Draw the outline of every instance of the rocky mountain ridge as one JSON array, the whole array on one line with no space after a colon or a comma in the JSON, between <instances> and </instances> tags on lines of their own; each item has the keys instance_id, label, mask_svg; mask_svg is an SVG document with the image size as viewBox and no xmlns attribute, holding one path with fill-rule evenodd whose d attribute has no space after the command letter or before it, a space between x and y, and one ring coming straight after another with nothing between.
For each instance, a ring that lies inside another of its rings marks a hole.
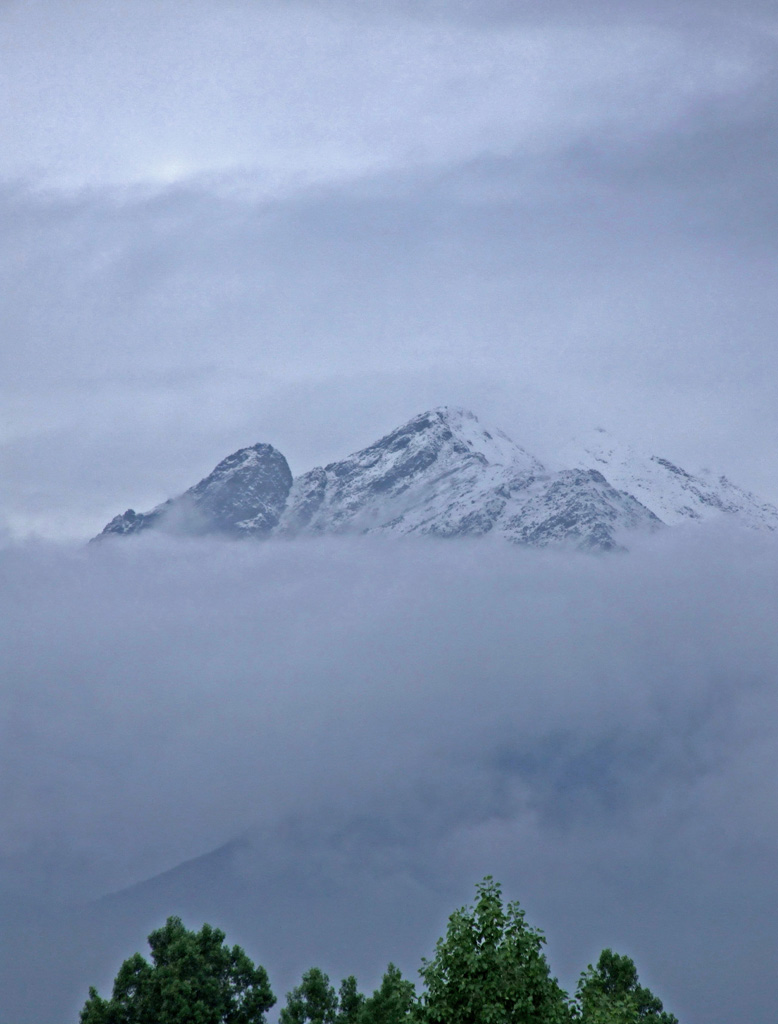
<instances>
[{"instance_id":1,"label":"rocky mountain ridge","mask_svg":"<svg viewBox=\"0 0 778 1024\"><path fill-rule=\"evenodd\" d=\"M279 451L269 444L259 443L251 447L241 449L222 460L208 476L179 496L168 500L146 513L136 513L132 508L110 521L100 536L107 534L128 535L152 528L163 528L170 532L191 534L222 533L240 535L266 535L276 527L284 510L293 480L287 461Z\"/></svg>"},{"instance_id":2,"label":"rocky mountain ridge","mask_svg":"<svg viewBox=\"0 0 778 1024\"><path fill-rule=\"evenodd\" d=\"M610 550L623 547L626 536L635 531L649 531L718 514L732 516L750 527L778 529L778 510L725 480L705 481L658 457L639 458L631 449L621 450L601 431L570 460L574 468L552 471L500 431L485 429L474 414L462 409L443 407L422 414L346 459L313 469L294 479L284 456L269 444L258 444L229 455L207 477L181 495L141 514L131 509L109 522L99 537L133 534L151 528L192 535L214 533L237 537L289 536L353 533L450 537L495 535L517 543L540 547L563 544L589 550Z\"/></svg>"},{"instance_id":3,"label":"rocky mountain ridge","mask_svg":"<svg viewBox=\"0 0 778 1024\"><path fill-rule=\"evenodd\" d=\"M685 522L710 520L723 514L735 517L743 525L753 528L778 530L778 508L734 484L725 476L710 473L692 474L666 458L638 451L634 446L623 443L612 437L605 429L599 427L572 442L562 451L562 459L600 471L615 487L628 491L650 509L667 525L678 525Z\"/></svg>"}]
</instances>

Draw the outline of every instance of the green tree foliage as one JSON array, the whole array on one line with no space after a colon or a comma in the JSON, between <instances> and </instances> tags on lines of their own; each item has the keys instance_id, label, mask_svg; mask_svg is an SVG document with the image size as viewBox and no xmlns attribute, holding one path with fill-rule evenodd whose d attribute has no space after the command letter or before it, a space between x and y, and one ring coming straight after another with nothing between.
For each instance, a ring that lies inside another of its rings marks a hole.
<instances>
[{"instance_id":1,"label":"green tree foliage","mask_svg":"<svg viewBox=\"0 0 778 1024\"><path fill-rule=\"evenodd\" d=\"M655 1024L679 1024L676 1017L664 1011L662 1001L649 990L638 983L638 974L633 961L629 957L617 954L606 948L601 954L596 967L589 966L582 974L577 987L577 1001L575 1017L584 1024L641 1024L646 1021Z\"/></svg>"},{"instance_id":2,"label":"green tree foliage","mask_svg":"<svg viewBox=\"0 0 778 1024\"><path fill-rule=\"evenodd\" d=\"M266 1012L275 1002L264 967L255 965L239 946L226 947L224 933L207 924L198 932L187 930L178 917L170 917L163 928L153 931L148 938L152 960L151 964L138 953L123 963L115 980L111 999L102 999L93 987L80 1015L81 1024L264 1024Z\"/></svg>"},{"instance_id":3,"label":"green tree foliage","mask_svg":"<svg viewBox=\"0 0 778 1024\"><path fill-rule=\"evenodd\" d=\"M336 1024L358 1024L361 1011L365 1001L364 995L358 991L357 979L352 975L342 980L338 995L338 1009L336 1017Z\"/></svg>"},{"instance_id":4,"label":"green tree foliage","mask_svg":"<svg viewBox=\"0 0 778 1024\"><path fill-rule=\"evenodd\" d=\"M338 998L327 974L318 968L314 967L304 973L301 984L287 994L287 1005L280 1011L279 1024L335 1024L338 1011Z\"/></svg>"},{"instance_id":5,"label":"green tree foliage","mask_svg":"<svg viewBox=\"0 0 778 1024\"><path fill-rule=\"evenodd\" d=\"M412 1015L417 1002L414 984L409 980L403 978L401 972L394 964L390 963L382 979L380 987L374 991L373 995L365 1000L358 1018L358 1024L401 1024L412 1019Z\"/></svg>"},{"instance_id":6,"label":"green tree foliage","mask_svg":"<svg viewBox=\"0 0 778 1024\"><path fill-rule=\"evenodd\" d=\"M450 916L446 936L438 941L432 961L423 960L420 972L426 985L419 1011L421 1024L564 1024L571 1019L566 996L550 973L542 948L545 942L542 932L528 926L517 902L503 907L500 885L488 876L478 885L475 906L458 909Z\"/></svg>"},{"instance_id":7,"label":"green tree foliage","mask_svg":"<svg viewBox=\"0 0 778 1024\"><path fill-rule=\"evenodd\" d=\"M434 958L422 961L423 992L418 998L413 984L390 962L378 989L369 998L360 993L354 976L345 977L337 994L326 973L314 967L304 973L301 984L288 993L279 1024L678 1024L677 1018L664 1010L661 1000L640 984L633 960L605 948L594 968L590 964L579 979L575 998L571 1001L551 975L543 950L545 936L525 922L525 914L516 902L503 905L501 887L488 875L477 887L475 905L456 910L449 919L446 935L437 941ZM199 932L188 931L178 917L170 917L164 927L150 934L151 963L137 953L123 963L115 980L111 999L102 999L93 987L80 1016L81 1024L266 1024L265 1013L275 1002L264 967L255 966L240 947L227 948L224 933L206 924Z\"/></svg>"}]
</instances>

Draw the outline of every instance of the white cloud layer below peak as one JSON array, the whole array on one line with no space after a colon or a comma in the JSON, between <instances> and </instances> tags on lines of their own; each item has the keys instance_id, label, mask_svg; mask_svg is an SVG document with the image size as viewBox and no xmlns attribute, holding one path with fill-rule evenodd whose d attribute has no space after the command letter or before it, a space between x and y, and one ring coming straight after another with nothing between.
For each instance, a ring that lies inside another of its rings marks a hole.
<instances>
[{"instance_id":1,"label":"white cloud layer below peak","mask_svg":"<svg viewBox=\"0 0 778 1024\"><path fill-rule=\"evenodd\" d=\"M428 950L403 924L407 901L436 914L489 870L498 875L549 931L560 971L580 969L597 952L588 944L622 945L639 957L675 1010L724 1024L739 1005L754 1024L767 1024L775 972L749 948L774 949L776 756L778 741L775 539L705 527L658 537L628 556L597 559L464 542L380 543L363 539L258 544L190 543L151 538L76 550L29 544L0 551L3 707L0 863L4 900L24 894L43 906L129 885L241 836L255 836L242 864L257 915L241 918L241 897L228 894L239 879L212 878L214 924L241 927L276 971L324 948L331 970L380 971L365 952L379 936L387 955L407 963ZM198 887L154 912L197 912ZM105 942L118 943L121 905L106 908ZM310 908L329 898L335 902L321 919Z\"/></svg>"}]
</instances>

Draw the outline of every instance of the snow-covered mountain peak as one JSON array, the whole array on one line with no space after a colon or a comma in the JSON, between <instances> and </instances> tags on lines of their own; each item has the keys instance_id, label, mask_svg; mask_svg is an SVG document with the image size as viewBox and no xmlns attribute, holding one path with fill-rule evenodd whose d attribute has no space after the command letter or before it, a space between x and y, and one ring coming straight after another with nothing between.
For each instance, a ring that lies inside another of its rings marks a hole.
<instances>
[{"instance_id":1,"label":"snow-covered mountain peak","mask_svg":"<svg viewBox=\"0 0 778 1024\"><path fill-rule=\"evenodd\" d=\"M564 447L561 457L564 464L599 470L613 486L634 496L668 525L677 525L685 522L707 520L725 515L735 516L744 525L754 528L778 529L778 509L735 485L724 476L696 475L687 471L669 459L640 450L635 446L618 441L605 428L599 427L581 435Z\"/></svg>"},{"instance_id":2,"label":"snow-covered mountain peak","mask_svg":"<svg viewBox=\"0 0 778 1024\"><path fill-rule=\"evenodd\" d=\"M467 463L472 457L484 465L510 468L517 473L535 473L544 471L543 465L500 430L485 427L474 413L461 407L441 406L418 415L365 449L352 454L348 459L373 464L376 459L405 464L411 456L414 462L437 463L442 467L452 462Z\"/></svg>"},{"instance_id":3,"label":"snow-covered mountain peak","mask_svg":"<svg viewBox=\"0 0 778 1024\"><path fill-rule=\"evenodd\" d=\"M152 528L187 534L217 533L243 537L291 536L342 533L473 537L488 534L530 546L561 544L587 549L607 550L620 547L630 533L727 514L747 525L778 530L778 510L736 487L723 477L694 476L664 457L646 455L618 441L599 427L566 448L562 470L552 472L500 430L488 428L467 409L444 406L419 414L380 439L340 461L312 469L293 480L285 457L269 444L257 444L232 453L195 487L143 514L129 510L111 521L102 534L129 534Z\"/></svg>"},{"instance_id":4,"label":"snow-covered mountain peak","mask_svg":"<svg viewBox=\"0 0 778 1024\"><path fill-rule=\"evenodd\" d=\"M464 409L443 407L420 414L370 446L337 463L310 471L296 480L278 530L286 534L342 532L476 536L488 533L525 544L571 543L577 547L609 549L618 545L617 535L629 529L654 529L662 524L634 498L617 493L600 474L586 471L550 474L540 462L500 431L485 428L475 415Z\"/></svg>"},{"instance_id":5,"label":"snow-covered mountain peak","mask_svg":"<svg viewBox=\"0 0 778 1024\"><path fill-rule=\"evenodd\" d=\"M521 472L541 472L544 468L542 464L509 437L503 431L490 426L488 429L474 413L462 407L443 406L432 410L409 422L408 427L423 419L433 424L437 419L443 428L448 429L455 440L465 445L469 452L483 457L488 465L509 467Z\"/></svg>"}]
</instances>

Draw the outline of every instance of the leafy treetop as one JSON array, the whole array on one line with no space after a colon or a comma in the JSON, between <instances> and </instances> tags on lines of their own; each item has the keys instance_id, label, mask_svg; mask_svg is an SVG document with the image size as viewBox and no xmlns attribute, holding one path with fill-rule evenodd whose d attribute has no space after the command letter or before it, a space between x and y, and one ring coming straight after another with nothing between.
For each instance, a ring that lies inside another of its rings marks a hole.
<instances>
[{"instance_id":1,"label":"leafy treetop","mask_svg":"<svg viewBox=\"0 0 778 1024\"><path fill-rule=\"evenodd\" d=\"M488 875L478 886L475 906L458 909L450 917L446 936L438 941L434 958L423 962L420 972L426 986L419 1012L420 1024L566 1024L570 1016L565 994L551 975L542 948L545 942L543 933L529 926L518 903L503 905L500 886Z\"/></svg>"},{"instance_id":2,"label":"leafy treetop","mask_svg":"<svg viewBox=\"0 0 778 1024\"><path fill-rule=\"evenodd\" d=\"M605 948L596 965L582 972L574 999L569 999L551 975L543 950L545 935L526 923L524 912L516 901L503 906L501 886L489 875L476 888L476 904L456 910L449 919L446 935L437 941L434 958L422 961L423 992L418 998L413 984L390 962L379 987L369 998L360 993L353 975L343 980L337 993L324 972L315 966L304 973L301 984L288 993L278 1024L678 1024L677 1018L663 1009L662 1001L640 983L633 960ZM151 964L137 953L123 963L115 980L111 999L102 999L93 987L80 1016L81 1024L266 1024L265 1012L276 1003L263 967L254 965L242 948L225 946L223 932L206 924L199 932L188 931L178 917L170 917L164 927L150 934Z\"/></svg>"},{"instance_id":3,"label":"leafy treetop","mask_svg":"<svg viewBox=\"0 0 778 1024\"><path fill-rule=\"evenodd\" d=\"M317 968L311 968L303 974L302 983L287 994L287 1005L280 1011L279 1024L402 1024L410 1019L417 1001L413 983L403 978L399 969L390 963L379 987L369 998L358 992L356 980L352 975L342 981L337 997L326 973Z\"/></svg>"},{"instance_id":4,"label":"leafy treetop","mask_svg":"<svg viewBox=\"0 0 778 1024\"><path fill-rule=\"evenodd\" d=\"M596 968L591 965L582 974L578 983L575 1017L584 1024L671 1024L679 1024L675 1015L663 1011L663 1002L649 990L638 983L638 974L634 963L629 957L615 953L608 948L601 952Z\"/></svg>"},{"instance_id":5,"label":"leafy treetop","mask_svg":"<svg viewBox=\"0 0 778 1024\"><path fill-rule=\"evenodd\" d=\"M115 980L111 1000L102 999L93 987L80 1016L81 1024L264 1024L266 1011L276 1003L265 969L255 965L239 946L226 947L223 932L206 924L197 932L186 930L179 917L169 917L164 927L152 932L148 939L151 950L152 964L137 953L123 963Z\"/></svg>"}]
</instances>

